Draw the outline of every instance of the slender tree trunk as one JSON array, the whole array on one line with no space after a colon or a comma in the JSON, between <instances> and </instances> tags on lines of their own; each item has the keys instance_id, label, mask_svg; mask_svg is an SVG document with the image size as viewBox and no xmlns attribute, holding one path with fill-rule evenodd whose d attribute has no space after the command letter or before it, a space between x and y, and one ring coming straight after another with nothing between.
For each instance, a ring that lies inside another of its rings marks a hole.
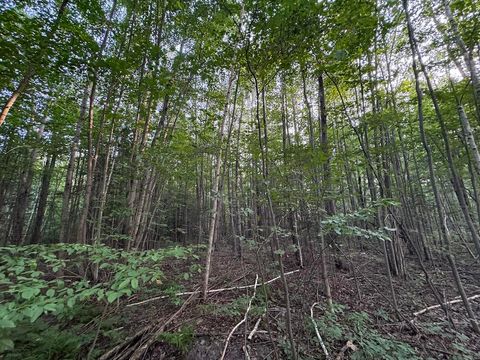
<instances>
[{"instance_id":1,"label":"slender tree trunk","mask_svg":"<svg viewBox=\"0 0 480 360\"><path fill-rule=\"evenodd\" d=\"M31 80L36 73L36 69L38 64L32 62L28 66L28 68L26 72L16 88L9 97L4 105L0 114L0 126L2 125L6 118L9 112L14 105L19 96L26 90ZM34 59L42 59L46 50L49 48L49 44L58 28L60 21L66 9L69 0L63 0L60 6L55 20L50 29L43 40L41 41L40 46L38 53L34 57Z\"/></svg>"},{"instance_id":2,"label":"slender tree trunk","mask_svg":"<svg viewBox=\"0 0 480 360\"><path fill-rule=\"evenodd\" d=\"M209 233L208 242L203 288L203 299L206 300L208 288L211 266L211 260L213 251L215 232L217 226L219 214L218 214L220 198L221 194L219 193L222 162L223 157L222 153L223 143L225 136L225 129L228 116L230 101L230 97L232 86L234 79L234 71L231 69L228 80L224 107L218 134L219 148L217 151L215 162L215 169L212 187L212 194L213 198L212 202Z\"/></svg>"},{"instance_id":3,"label":"slender tree trunk","mask_svg":"<svg viewBox=\"0 0 480 360\"><path fill-rule=\"evenodd\" d=\"M478 176L480 173L480 155L474 136L473 131L471 127L462 105L458 104L457 110L459 115L459 117L463 130L466 142L470 150L471 156L473 159L473 163Z\"/></svg>"},{"instance_id":4,"label":"slender tree trunk","mask_svg":"<svg viewBox=\"0 0 480 360\"><path fill-rule=\"evenodd\" d=\"M32 226L31 234L29 243L41 243L41 239L42 235L41 231L45 214L52 175L55 167L57 157L57 153L53 153L47 161L43 173L41 182L40 191L36 212L35 219Z\"/></svg>"},{"instance_id":5,"label":"slender tree trunk","mask_svg":"<svg viewBox=\"0 0 480 360\"><path fill-rule=\"evenodd\" d=\"M96 82L94 80L89 87L91 89L89 97L89 108L87 138L87 168L85 192L83 207L79 223L78 236L78 241L83 244L87 244L87 238L88 224L87 222L90 209L90 204L92 195L93 183L93 176L95 164L95 156L93 146L93 136L94 120L93 111Z\"/></svg>"},{"instance_id":6,"label":"slender tree trunk","mask_svg":"<svg viewBox=\"0 0 480 360\"><path fill-rule=\"evenodd\" d=\"M413 34L413 29L411 23L409 25L411 29L412 35L411 41L413 45L414 50L418 57L418 63L426 81L428 90L433 103L435 112L438 122L439 122L448 165L450 171L455 192L466 223L469 229L470 233L478 254L480 256L480 237L472 220L468 207L462 194L461 183L461 179L454 163L446 126L443 119L439 104L428 73L420 52L418 45Z\"/></svg>"},{"instance_id":7,"label":"slender tree trunk","mask_svg":"<svg viewBox=\"0 0 480 360\"><path fill-rule=\"evenodd\" d=\"M94 106L95 96L98 79L98 70L96 67L92 69L92 75L89 98L88 120L87 145L87 169L85 195L84 199L83 208L80 219L78 236L81 243L86 244L88 239L88 222L93 189L94 173L96 165L96 153L94 150L93 140L94 118ZM117 0L113 0L105 33L99 50L95 57L97 61L101 59L108 40L111 29L112 20L116 10Z\"/></svg>"},{"instance_id":8,"label":"slender tree trunk","mask_svg":"<svg viewBox=\"0 0 480 360\"><path fill-rule=\"evenodd\" d=\"M320 147L325 159L323 167L323 186L327 196L325 203L325 210L328 216L334 216L336 211L334 201L331 197L331 182L330 157L328 148L327 117L323 74L321 73L318 77L318 95L320 134ZM333 303L330 286L328 278L328 273L326 261L326 255L327 247L325 243L325 239L321 229L320 228L321 235L320 240L322 268L322 275L325 287L325 291L328 305L332 310ZM337 259L337 244L335 244L336 239L334 237L331 241L334 249L335 259Z\"/></svg>"},{"instance_id":9,"label":"slender tree trunk","mask_svg":"<svg viewBox=\"0 0 480 360\"><path fill-rule=\"evenodd\" d=\"M21 175L16 198L15 204L13 208L13 213L11 218L12 222L10 238L12 243L17 244L23 244L26 236L25 227L26 223L25 218L31 194L32 183L34 175L35 162L37 161L38 153L38 149L35 148L29 152L29 156L27 164ZM44 131L44 124L41 124L35 133L37 140L41 139Z\"/></svg>"},{"instance_id":10,"label":"slender tree trunk","mask_svg":"<svg viewBox=\"0 0 480 360\"><path fill-rule=\"evenodd\" d=\"M465 62L467 68L469 72L473 88L473 93L477 117L477 119L480 123L480 81L473 56L472 49L468 49L466 45L461 36L457 23L452 14L450 6L446 0L442 0L444 7L446 16L449 22L452 32L453 38L455 41Z\"/></svg>"},{"instance_id":11,"label":"slender tree trunk","mask_svg":"<svg viewBox=\"0 0 480 360\"><path fill-rule=\"evenodd\" d=\"M17 194L11 217L11 221L10 242L19 245L23 243L24 236L25 220L26 213L29 201L33 177L33 172L34 162L36 158L36 150L33 150L31 158L27 164L25 169L21 173L19 185L17 189Z\"/></svg>"},{"instance_id":12,"label":"slender tree trunk","mask_svg":"<svg viewBox=\"0 0 480 360\"><path fill-rule=\"evenodd\" d=\"M431 151L426 138L423 122L423 104L422 100L423 96L419 80L417 64L415 53L419 56L415 43L412 24L410 19L408 7L408 0L403 0L403 7L405 12L410 46L412 57L412 63L415 80L415 84L417 96L418 116L420 134L423 146L427 154L427 158L430 178L430 183L434 195L439 222L444 240L444 244L446 248L447 255L452 272L454 276L455 283L460 294L465 294L463 285L458 275L458 271L455 264L453 257L450 252L450 234L444 222L444 218L443 209L436 184L433 166ZM473 328L475 332L480 333L480 329L477 323L470 305L463 295L462 298L463 302ZM448 311L442 306L442 307L448 317ZM420 62L420 67L424 68L421 63ZM447 147L447 157L449 150Z\"/></svg>"},{"instance_id":13,"label":"slender tree trunk","mask_svg":"<svg viewBox=\"0 0 480 360\"><path fill-rule=\"evenodd\" d=\"M72 193L74 172L80 138L81 129L86 115L88 98L90 91L89 87L87 85L84 90L80 112L80 114L76 126L76 128L70 151L69 161L67 166L67 170L63 194L62 206L60 222L59 242L67 242L68 240L66 236L70 229L69 227L70 205Z\"/></svg>"}]
</instances>

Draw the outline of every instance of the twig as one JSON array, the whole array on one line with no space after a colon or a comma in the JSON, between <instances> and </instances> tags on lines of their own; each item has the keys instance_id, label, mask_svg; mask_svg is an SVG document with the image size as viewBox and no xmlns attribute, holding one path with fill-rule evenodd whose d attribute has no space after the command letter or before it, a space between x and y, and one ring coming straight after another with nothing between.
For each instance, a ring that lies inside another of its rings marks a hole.
<instances>
[{"instance_id":1,"label":"twig","mask_svg":"<svg viewBox=\"0 0 480 360\"><path fill-rule=\"evenodd\" d=\"M247 338L248 340L252 340L253 337L258 330L259 325L264 315L260 316L262 317L259 317L255 324L253 329L252 330L249 334Z\"/></svg>"},{"instance_id":2,"label":"twig","mask_svg":"<svg viewBox=\"0 0 480 360\"><path fill-rule=\"evenodd\" d=\"M461 299L458 297L453 300L446 302L441 305L435 305L427 307L412 314L416 317L430 310L437 309L435 308L439 308L442 306L449 305L462 302L462 299ZM480 298L480 294L476 294L466 299L469 300L473 300L477 298Z\"/></svg>"},{"instance_id":3,"label":"twig","mask_svg":"<svg viewBox=\"0 0 480 360\"><path fill-rule=\"evenodd\" d=\"M149 325L144 327L136 333L131 337L125 340L123 343L119 344L108 351L102 355L99 359L99 360L103 360L112 359L118 354L124 351L130 347L131 345L135 343L145 335L151 329L151 325Z\"/></svg>"},{"instance_id":4,"label":"twig","mask_svg":"<svg viewBox=\"0 0 480 360\"><path fill-rule=\"evenodd\" d=\"M247 346L244 345L242 348L244 352L245 356L245 359L247 360L251 360L251 358L249 354Z\"/></svg>"},{"instance_id":5,"label":"twig","mask_svg":"<svg viewBox=\"0 0 480 360\"><path fill-rule=\"evenodd\" d=\"M189 303L192 301L196 294L192 294L182 305L170 318L155 331L149 337L144 344L135 350L133 354L129 358L129 360L139 360L143 355L149 348L157 339L160 334L164 332L165 328L176 318L180 315Z\"/></svg>"},{"instance_id":6,"label":"twig","mask_svg":"<svg viewBox=\"0 0 480 360\"><path fill-rule=\"evenodd\" d=\"M207 291L208 294L221 292L226 291L240 290L250 288L252 288L256 285L244 285L246 286L241 286L215 289ZM126 307L130 307L139 305L143 304L157 300L164 299L170 297L170 295L162 295L164 296L159 296L148 299L138 302L126 305ZM188 295L199 294L201 291L191 291L187 292L182 292L174 294L174 296L184 296ZM264 284L268 284L280 279L280 276L278 276L265 282ZM285 275L289 275L301 271L298 269L285 273Z\"/></svg>"},{"instance_id":7,"label":"twig","mask_svg":"<svg viewBox=\"0 0 480 360\"><path fill-rule=\"evenodd\" d=\"M252 303L256 295L256 290L258 282L258 273L256 276L253 293L252 297L250 299L248 306L244 315L243 319L234 326L230 332L226 340L225 344L220 360L223 360L225 356L229 343L230 340L233 334L238 328L238 327L246 321L248 314L251 308Z\"/></svg>"},{"instance_id":8,"label":"twig","mask_svg":"<svg viewBox=\"0 0 480 360\"><path fill-rule=\"evenodd\" d=\"M99 358L99 360L122 359L132 359L136 356L138 356L139 350L145 350L145 345L141 346L140 342L149 346L156 338L158 334L164 331L165 327L175 319L193 299L195 294L192 294L173 315L168 318L165 323L161 324L148 325L144 327L134 335L126 340L126 341L114 347ZM145 343L143 338L150 334Z\"/></svg>"},{"instance_id":9,"label":"twig","mask_svg":"<svg viewBox=\"0 0 480 360\"><path fill-rule=\"evenodd\" d=\"M317 301L315 304L314 302L310 308L310 318L313 325L315 329L316 335L318 339L322 349L327 359L331 358L330 357L327 349L325 345L319 332L318 326L317 325L314 319L313 310L316 305L318 305Z\"/></svg>"},{"instance_id":10,"label":"twig","mask_svg":"<svg viewBox=\"0 0 480 360\"><path fill-rule=\"evenodd\" d=\"M455 356L455 354L451 352L437 348L432 347L428 346L424 346L426 350L427 349L433 351L439 352L443 354L451 356Z\"/></svg>"},{"instance_id":11,"label":"twig","mask_svg":"<svg viewBox=\"0 0 480 360\"><path fill-rule=\"evenodd\" d=\"M103 323L108 308L108 304L107 303L104 307L102 314L100 318L95 336L91 346L88 352L87 357L86 359L89 360L92 354L97 342L99 335L102 323Z\"/></svg>"}]
</instances>

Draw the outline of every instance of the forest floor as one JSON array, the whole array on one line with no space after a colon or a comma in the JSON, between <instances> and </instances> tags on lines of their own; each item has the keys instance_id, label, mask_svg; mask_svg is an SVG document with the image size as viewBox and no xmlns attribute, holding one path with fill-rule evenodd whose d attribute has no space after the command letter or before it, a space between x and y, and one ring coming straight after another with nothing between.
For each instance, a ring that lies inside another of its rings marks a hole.
<instances>
[{"instance_id":1,"label":"forest floor","mask_svg":"<svg viewBox=\"0 0 480 360\"><path fill-rule=\"evenodd\" d=\"M360 254L354 258L356 278L350 270L338 270L330 263L330 278L335 312L327 312L319 259L311 259L304 268L287 275L289 287L294 338L301 359L321 359L325 356L315 334L310 315L312 304L319 303L314 309L314 316L320 335L332 359L410 359L416 357L424 359L480 359L480 337L472 332L461 303L451 304L449 311L455 326L449 324L442 310L435 308L415 317L413 313L436 303L414 258L407 258L408 276L404 279L398 277L393 279L400 315L395 314L381 256ZM206 302L201 300L201 294L157 298L169 284L158 284L158 289L151 288L113 306L103 318L114 316L116 324L111 327L119 334L117 341L120 345L103 359L123 359L135 358L135 350L144 345L140 359L220 359L230 331L242 320L254 292L253 287L210 293ZM245 323L241 324L231 336L224 359L288 359L290 348L286 331L284 294L281 280L275 280L264 287L258 286ZM217 289L253 285L257 275L267 281L278 276L278 268L264 265L273 262L260 259L261 269L254 253L249 254L243 260L235 259L230 252L216 251L214 256L210 289ZM202 280L201 271L192 271L192 261L175 260L165 265L164 273L182 278L182 286L170 288L169 292L198 290ZM446 263L426 264L433 281L447 302L457 295ZM467 262L458 262L468 296L480 294L480 265ZM101 332L96 345L96 353L104 353L115 345L110 337L103 337ZM286 272L297 270L295 257L291 253L285 264ZM470 301L476 314L480 319L480 297ZM187 301L179 313L180 298ZM268 295L268 303L264 302L266 291ZM199 258L197 264L202 265L203 259ZM254 335L248 338L256 327Z\"/></svg>"}]
</instances>

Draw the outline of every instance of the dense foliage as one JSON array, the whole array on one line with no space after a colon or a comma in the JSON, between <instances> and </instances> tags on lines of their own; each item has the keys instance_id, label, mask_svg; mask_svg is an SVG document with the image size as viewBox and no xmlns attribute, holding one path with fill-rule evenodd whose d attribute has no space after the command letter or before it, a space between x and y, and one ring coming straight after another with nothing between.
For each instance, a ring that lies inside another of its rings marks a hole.
<instances>
[{"instance_id":1,"label":"dense foliage","mask_svg":"<svg viewBox=\"0 0 480 360\"><path fill-rule=\"evenodd\" d=\"M1 248L0 273L0 285L2 289L0 316L1 351L13 348L14 344L9 335L14 327L26 320L33 324L40 316L49 314L55 317L66 316L70 310L87 302L97 302L112 303L123 296L130 296L143 286L149 284L158 287L166 278L161 269L164 263L172 259L187 259L197 257L192 248L174 247L161 250L137 251L126 252L101 245L96 246L76 244L55 244L46 246L40 245L12 246Z\"/></svg>"},{"instance_id":2,"label":"dense foliage","mask_svg":"<svg viewBox=\"0 0 480 360\"><path fill-rule=\"evenodd\" d=\"M285 306L285 336L290 357L297 359L288 283L283 273L293 257L299 267L322 264L323 296L332 307L332 294L329 283L330 263L349 268L364 253L382 259L387 292L394 313L401 314L396 281L420 278L452 327L453 324L443 291L446 282L460 296L469 329L479 334L477 306L467 299L477 284L464 269L477 266L480 256L480 152L477 145L480 126L480 4L474 0L67 0L3 0L0 5L0 285L0 351L15 346L7 333L19 323L59 315L83 302L112 303L169 276L161 271L164 260L194 256L189 246L206 244L203 296L206 301L214 251L230 251L232 259L250 257L267 268L271 262L280 274ZM379 358L391 347L409 358L410 349L376 336L370 345ZM449 281L431 279L439 263L448 269Z\"/></svg>"}]
</instances>

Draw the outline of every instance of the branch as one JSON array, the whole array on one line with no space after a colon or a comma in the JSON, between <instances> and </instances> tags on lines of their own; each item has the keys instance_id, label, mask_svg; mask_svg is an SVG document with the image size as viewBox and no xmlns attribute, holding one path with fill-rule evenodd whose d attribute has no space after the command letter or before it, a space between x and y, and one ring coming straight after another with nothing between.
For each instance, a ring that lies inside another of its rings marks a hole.
<instances>
[{"instance_id":1,"label":"branch","mask_svg":"<svg viewBox=\"0 0 480 360\"><path fill-rule=\"evenodd\" d=\"M246 286L241 286L215 289L207 291L208 294L221 292L226 291L240 290L250 288L254 288L256 285L244 285ZM141 301L136 303L128 304L125 306L128 307L135 306L150 302L157 300L168 298L171 296L169 295L163 295ZM183 296L197 294L201 291L190 291L188 292L182 292L174 294L174 296ZM280 279L280 275L274 278L269 280L264 283L265 285L271 283ZM285 273L285 275L289 275L301 271L298 269Z\"/></svg>"},{"instance_id":2,"label":"branch","mask_svg":"<svg viewBox=\"0 0 480 360\"><path fill-rule=\"evenodd\" d=\"M310 318L313 325L315 329L316 335L318 339L322 349L327 359L331 358L330 357L325 345L319 332L318 326L317 325L314 319L313 312L314 307L319 304L317 303L313 303L310 309Z\"/></svg>"},{"instance_id":3,"label":"branch","mask_svg":"<svg viewBox=\"0 0 480 360\"><path fill-rule=\"evenodd\" d=\"M234 333L238 328L238 327L246 321L248 314L251 308L252 302L256 295L256 290L258 282L258 275L257 273L255 281L253 294L251 298L250 299L248 306L244 315L243 319L234 326L230 332L226 340L225 344L220 360L223 360L225 356L228 346L230 340Z\"/></svg>"},{"instance_id":4,"label":"branch","mask_svg":"<svg viewBox=\"0 0 480 360\"><path fill-rule=\"evenodd\" d=\"M259 325L264 315L260 316L262 317L259 317L255 324L253 329L252 330L249 334L247 338L249 340L251 340L255 334L258 330Z\"/></svg>"},{"instance_id":5,"label":"branch","mask_svg":"<svg viewBox=\"0 0 480 360\"><path fill-rule=\"evenodd\" d=\"M161 323L164 319L160 319L157 323L148 325L144 327L134 335L131 337L126 339L123 343L119 344L98 358L101 360L138 359L148 348L155 340L160 333L163 332L167 325L169 325L185 308L194 298L194 294L192 294L173 315L170 316L165 322Z\"/></svg>"},{"instance_id":6,"label":"branch","mask_svg":"<svg viewBox=\"0 0 480 360\"><path fill-rule=\"evenodd\" d=\"M195 298L195 294L192 294L182 305L174 314L170 316L166 322L162 324L159 328L152 332L143 344L133 352L134 353L127 358L130 360L138 360L143 359L144 354L157 339L160 334L164 332L167 326L180 315L189 303Z\"/></svg>"},{"instance_id":7,"label":"branch","mask_svg":"<svg viewBox=\"0 0 480 360\"><path fill-rule=\"evenodd\" d=\"M437 309L435 308L439 308L442 306L449 305L462 302L462 298L461 300L460 297L458 297L448 302L446 302L441 305L435 305L427 307L412 314L416 317L430 310ZM466 299L469 300L473 300L477 298L480 298L480 294L476 294Z\"/></svg>"}]
</instances>

